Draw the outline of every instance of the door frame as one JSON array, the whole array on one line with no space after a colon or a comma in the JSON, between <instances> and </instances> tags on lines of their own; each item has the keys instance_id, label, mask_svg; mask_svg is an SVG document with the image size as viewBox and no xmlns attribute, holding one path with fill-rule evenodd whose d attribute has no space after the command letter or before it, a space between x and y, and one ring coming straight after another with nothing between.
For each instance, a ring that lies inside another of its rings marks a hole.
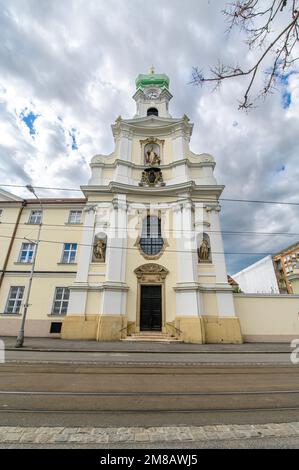
<instances>
[{"instance_id":1,"label":"door frame","mask_svg":"<svg viewBox=\"0 0 299 470\"><path fill-rule=\"evenodd\" d=\"M136 322L135 331L140 333L141 306L141 286L160 285L161 287L161 332L166 333L166 322L165 287L165 279L168 273L168 270L162 266L158 264L152 263L148 263L137 268L134 271L137 276L137 288L136 311Z\"/></svg>"},{"instance_id":2,"label":"door frame","mask_svg":"<svg viewBox=\"0 0 299 470\"><path fill-rule=\"evenodd\" d=\"M164 294L163 283L152 283L148 282L150 283L139 283L138 287L139 305L139 315L137 315L138 322L136 322L136 327L138 324L138 332L142 330L140 330L141 324L141 306L142 308L141 301L141 292L142 286L146 287L151 286L160 286L161 288L161 329L159 330L147 330L150 331L158 331L165 332L164 307Z\"/></svg>"}]
</instances>

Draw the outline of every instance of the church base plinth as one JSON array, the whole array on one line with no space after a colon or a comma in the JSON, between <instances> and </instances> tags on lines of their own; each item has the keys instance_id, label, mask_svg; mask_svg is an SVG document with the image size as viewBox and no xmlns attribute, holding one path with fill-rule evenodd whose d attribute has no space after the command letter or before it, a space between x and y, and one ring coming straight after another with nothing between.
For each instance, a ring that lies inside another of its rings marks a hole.
<instances>
[{"instance_id":1,"label":"church base plinth","mask_svg":"<svg viewBox=\"0 0 299 470\"><path fill-rule=\"evenodd\" d=\"M203 322L205 334L205 343L220 343L235 344L239 344L243 343L240 325L239 318L235 317L204 316L203 317Z\"/></svg>"},{"instance_id":2,"label":"church base plinth","mask_svg":"<svg viewBox=\"0 0 299 470\"><path fill-rule=\"evenodd\" d=\"M126 337L127 335L127 317L122 315L90 315L86 316L72 315L68 315L64 320L62 327L61 334L62 339L109 341L116 341Z\"/></svg>"},{"instance_id":3,"label":"church base plinth","mask_svg":"<svg viewBox=\"0 0 299 470\"><path fill-rule=\"evenodd\" d=\"M62 339L94 340L96 340L97 335L98 321L98 315L80 316L82 315L67 315L64 320L62 325L61 336Z\"/></svg>"},{"instance_id":4,"label":"church base plinth","mask_svg":"<svg viewBox=\"0 0 299 470\"><path fill-rule=\"evenodd\" d=\"M97 336L97 341L116 341L126 337L127 335L127 317L123 315L100 315L98 323Z\"/></svg>"},{"instance_id":5,"label":"church base plinth","mask_svg":"<svg viewBox=\"0 0 299 470\"><path fill-rule=\"evenodd\" d=\"M176 332L179 333L179 339L186 343L196 343L201 344L205 342L203 322L202 321L202 317L181 316L176 318L175 322L175 326L179 331Z\"/></svg>"}]
</instances>

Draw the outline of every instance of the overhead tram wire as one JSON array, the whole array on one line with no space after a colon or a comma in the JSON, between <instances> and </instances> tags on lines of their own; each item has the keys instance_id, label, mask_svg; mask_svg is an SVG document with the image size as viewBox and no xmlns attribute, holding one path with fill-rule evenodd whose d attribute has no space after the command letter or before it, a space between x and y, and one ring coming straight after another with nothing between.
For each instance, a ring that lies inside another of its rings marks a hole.
<instances>
[{"instance_id":1,"label":"overhead tram wire","mask_svg":"<svg viewBox=\"0 0 299 470\"><path fill-rule=\"evenodd\" d=\"M203 200L196 197L192 197L192 200L201 202L206 203L215 203L219 200L220 201L231 202L248 203L263 204L284 205L299 206L299 202L276 201L258 200L243 199L227 198L220 198L216 201L212 200L206 201L208 200ZM68 188L47 187L41 186L32 186L36 189L46 190L67 191L82 192L82 189ZM26 188L26 185L18 185L0 184L0 187L9 187L22 188ZM182 198L175 201L171 202L181 202L191 198ZM136 201L132 201L132 203L136 203ZM107 201L110 202L112 201Z\"/></svg>"},{"instance_id":2,"label":"overhead tram wire","mask_svg":"<svg viewBox=\"0 0 299 470\"><path fill-rule=\"evenodd\" d=\"M281 235L286 236L299 236L299 232L281 232L247 231L221 230L208 230L208 233L221 233L225 235L262 235L277 236ZM93 225L73 224L50 224L42 223L42 226L48 229L53 227L53 230L57 230L58 227L61 227L61 230L65 232L68 227L71 230L77 229L82 230L88 229L93 230L97 227ZM190 229L174 229L170 228L164 230L164 233L172 233L170 232L179 233L197 233ZM134 228L120 226L116 226L116 230L125 230L129 231L139 232L139 230ZM17 224L20 226L24 226L22 228L34 227L39 224L29 224L25 222ZM15 222L7 222L1 221L1 225L15 225Z\"/></svg>"},{"instance_id":3,"label":"overhead tram wire","mask_svg":"<svg viewBox=\"0 0 299 470\"><path fill-rule=\"evenodd\" d=\"M233 255L261 255L265 256L275 254L270 252L221 252L213 251L214 254ZM197 253L197 250L174 250L166 248L164 253ZM107 245L107 248L113 249L139 251L140 252L139 248L129 247L124 247ZM41 243L50 243L54 244L63 245L66 243L72 243L70 242L63 242L52 240L42 240L42 239L38 241ZM77 244L77 246L93 247L93 244L85 244L77 242L71 242ZM23 241L25 240L30 242L30 239L26 237L15 237L15 240L19 240ZM0 234L0 238L10 239L12 237L1 235ZM23 264L26 265L26 263Z\"/></svg>"}]
</instances>

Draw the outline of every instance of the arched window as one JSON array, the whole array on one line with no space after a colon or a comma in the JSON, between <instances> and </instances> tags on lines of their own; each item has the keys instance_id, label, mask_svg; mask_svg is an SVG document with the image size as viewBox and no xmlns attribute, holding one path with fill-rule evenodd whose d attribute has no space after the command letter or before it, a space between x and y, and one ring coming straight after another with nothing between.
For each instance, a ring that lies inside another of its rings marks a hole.
<instances>
[{"instance_id":1,"label":"arched window","mask_svg":"<svg viewBox=\"0 0 299 470\"><path fill-rule=\"evenodd\" d=\"M147 111L147 116L152 116L150 115L158 116L158 109L154 108L149 108Z\"/></svg>"},{"instance_id":2,"label":"arched window","mask_svg":"<svg viewBox=\"0 0 299 470\"><path fill-rule=\"evenodd\" d=\"M142 226L142 232L140 240L140 246L143 252L149 255L156 255L162 250L164 242L161 236L161 219L156 216L152 216L148 215L143 221Z\"/></svg>"}]
</instances>

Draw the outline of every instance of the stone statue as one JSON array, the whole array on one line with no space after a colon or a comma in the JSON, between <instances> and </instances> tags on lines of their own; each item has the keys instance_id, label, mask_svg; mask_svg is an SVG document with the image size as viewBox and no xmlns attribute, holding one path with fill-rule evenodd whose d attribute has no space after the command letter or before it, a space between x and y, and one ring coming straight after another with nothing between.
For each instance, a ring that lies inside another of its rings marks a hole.
<instances>
[{"instance_id":1,"label":"stone statue","mask_svg":"<svg viewBox=\"0 0 299 470\"><path fill-rule=\"evenodd\" d=\"M204 238L202 241L200 246L198 250L198 258L199 262L209 262L210 260L210 245L208 240Z\"/></svg>"},{"instance_id":2,"label":"stone statue","mask_svg":"<svg viewBox=\"0 0 299 470\"><path fill-rule=\"evenodd\" d=\"M101 262L105 262L106 246L106 242L102 239L97 239L95 242L93 250L94 258L97 261Z\"/></svg>"},{"instance_id":3,"label":"stone statue","mask_svg":"<svg viewBox=\"0 0 299 470\"><path fill-rule=\"evenodd\" d=\"M159 155L155 152L153 146L151 146L149 150L146 153L147 157L146 158L146 163L150 164L151 165L159 165L160 163L160 159Z\"/></svg>"}]
</instances>

